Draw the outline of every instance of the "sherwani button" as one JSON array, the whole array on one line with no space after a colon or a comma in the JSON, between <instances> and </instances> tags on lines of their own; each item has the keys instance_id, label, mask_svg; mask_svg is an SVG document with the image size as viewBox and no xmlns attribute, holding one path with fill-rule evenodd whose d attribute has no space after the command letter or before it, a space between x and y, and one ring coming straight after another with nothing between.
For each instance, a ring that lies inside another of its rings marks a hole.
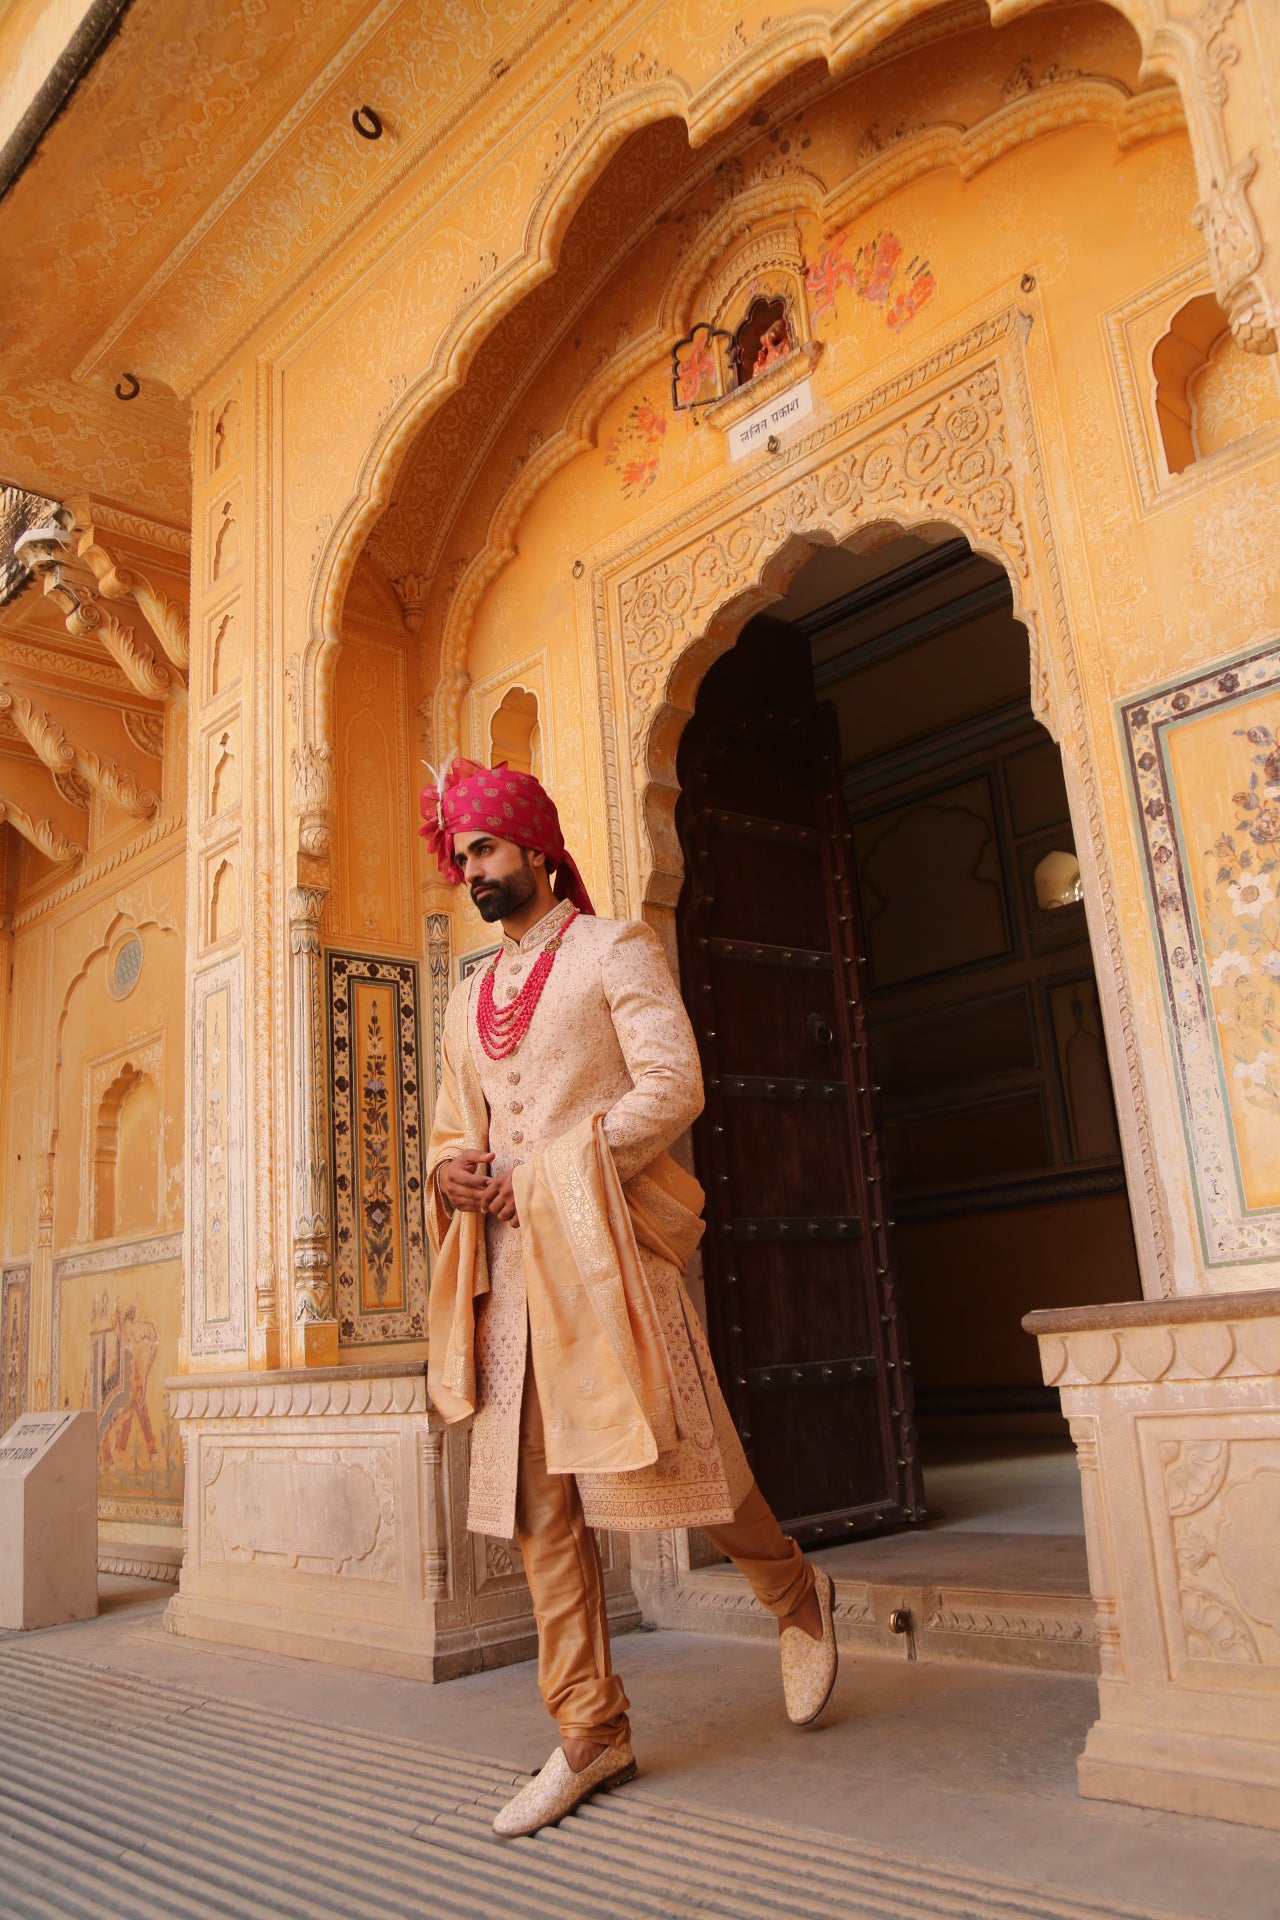
<instances>
[{"instance_id":1,"label":"sherwani button","mask_svg":"<svg viewBox=\"0 0 1280 1920\"><path fill-rule=\"evenodd\" d=\"M509 1084L516 1085L520 1082L521 1076L518 1071L511 1071L508 1075Z\"/></svg>"},{"instance_id":2,"label":"sherwani button","mask_svg":"<svg viewBox=\"0 0 1280 1920\"><path fill-rule=\"evenodd\" d=\"M512 1137L513 1143L518 1144L522 1142L524 1137L521 1131L517 1130L512 1133Z\"/></svg>"},{"instance_id":3,"label":"sherwani button","mask_svg":"<svg viewBox=\"0 0 1280 1920\"><path fill-rule=\"evenodd\" d=\"M523 1111L523 1102L519 1100L512 1100L510 1103L510 1111L517 1114Z\"/></svg>"}]
</instances>

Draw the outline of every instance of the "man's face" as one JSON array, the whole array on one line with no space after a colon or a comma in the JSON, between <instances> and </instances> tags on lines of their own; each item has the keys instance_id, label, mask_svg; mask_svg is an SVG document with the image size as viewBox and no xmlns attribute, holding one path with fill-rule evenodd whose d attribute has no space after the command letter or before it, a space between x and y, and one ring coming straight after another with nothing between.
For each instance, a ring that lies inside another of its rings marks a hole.
<instances>
[{"instance_id":1,"label":"man's face","mask_svg":"<svg viewBox=\"0 0 1280 1920\"><path fill-rule=\"evenodd\" d=\"M536 868L546 864L542 853L532 853L509 840L482 834L455 834L453 860L483 919L489 923L508 918L529 902L537 892Z\"/></svg>"}]
</instances>

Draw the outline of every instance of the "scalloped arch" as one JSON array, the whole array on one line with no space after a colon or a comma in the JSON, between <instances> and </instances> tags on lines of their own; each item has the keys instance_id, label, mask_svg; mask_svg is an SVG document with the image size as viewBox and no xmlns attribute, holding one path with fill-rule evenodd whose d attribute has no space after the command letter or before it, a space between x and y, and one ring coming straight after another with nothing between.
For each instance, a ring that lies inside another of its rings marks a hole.
<instances>
[{"instance_id":1,"label":"scalloped arch","mask_svg":"<svg viewBox=\"0 0 1280 1920\"><path fill-rule=\"evenodd\" d=\"M1047 131L1088 124L1110 127L1120 149L1184 126L1180 97L1170 89L1137 96L1116 82L1077 76L1005 105L967 129L949 124L923 126L897 145L889 156L875 156L830 191L807 169L747 184L706 226L676 266L661 296L658 322L587 380L563 425L512 478L495 503L483 546L468 562L449 604L440 644L433 704L434 755L446 755L461 744L461 708L469 684L467 662L475 619L488 589L517 552L517 528L535 498L565 465L595 445L599 421L612 400L669 352L671 341L690 324L696 292L741 245L768 223L811 218L827 233L924 173L948 166L968 180L1021 143Z\"/></svg>"},{"instance_id":2,"label":"scalloped arch","mask_svg":"<svg viewBox=\"0 0 1280 1920\"><path fill-rule=\"evenodd\" d=\"M499 272L458 312L427 367L407 386L361 459L350 498L323 541L307 601L306 638L300 669L299 744L320 748L331 733L333 663L340 640L341 612L356 559L385 506L410 445L463 378L481 342L520 299L555 269L557 250L571 217L626 137L663 117L683 119L692 147L701 146L804 65L824 63L833 84L848 76L893 36L930 15L949 12L939 0L901 0L890 16L862 1L825 17L768 23L765 32L696 97L672 74L650 73L585 112L532 205L525 227L525 251ZM1195 69L1189 50L1146 0L1106 0L1135 30L1143 47L1147 71L1181 81ZM1043 9L1051 0L988 0L987 13L993 27ZM458 668L450 666L449 692L456 692ZM1152 42L1162 26L1166 37L1159 53Z\"/></svg>"}]
</instances>

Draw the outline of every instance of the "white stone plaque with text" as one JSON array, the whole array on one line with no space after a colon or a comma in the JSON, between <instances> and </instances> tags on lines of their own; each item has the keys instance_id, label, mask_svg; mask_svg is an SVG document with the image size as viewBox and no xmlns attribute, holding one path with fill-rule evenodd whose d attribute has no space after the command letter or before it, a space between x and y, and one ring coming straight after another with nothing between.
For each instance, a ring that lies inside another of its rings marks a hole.
<instances>
[{"instance_id":1,"label":"white stone plaque with text","mask_svg":"<svg viewBox=\"0 0 1280 1920\"><path fill-rule=\"evenodd\" d=\"M84 1410L23 1414L0 1439L0 1628L37 1628L95 1616L97 1609L97 1439L95 1415Z\"/></svg>"}]
</instances>

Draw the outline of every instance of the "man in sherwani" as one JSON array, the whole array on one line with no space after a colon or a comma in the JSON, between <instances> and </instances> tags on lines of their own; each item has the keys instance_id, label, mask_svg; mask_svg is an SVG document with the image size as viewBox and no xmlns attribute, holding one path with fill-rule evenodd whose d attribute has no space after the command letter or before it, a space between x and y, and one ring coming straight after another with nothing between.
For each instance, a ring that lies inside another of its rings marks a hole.
<instances>
[{"instance_id":1,"label":"man in sherwani","mask_svg":"<svg viewBox=\"0 0 1280 1920\"><path fill-rule=\"evenodd\" d=\"M695 1039L658 938L642 923L598 919L562 838L554 804L532 775L456 760L423 796L424 830L449 878L467 885L483 919L502 922L503 942L492 963L454 989L446 1015L443 1070L428 1155L427 1216L435 1257L429 1309L431 1399L447 1421L473 1417L468 1528L503 1539L518 1535L539 1633L539 1689L561 1732L561 1746L493 1824L500 1835L528 1834L635 1775L625 1692L612 1668L602 1575L594 1531L703 1526L779 1621L786 1711L805 1725L826 1705L837 1671L830 1582L783 1533L755 1483L718 1387L704 1334L681 1277L702 1233L700 1186L666 1151L702 1109L702 1083Z\"/></svg>"}]
</instances>

